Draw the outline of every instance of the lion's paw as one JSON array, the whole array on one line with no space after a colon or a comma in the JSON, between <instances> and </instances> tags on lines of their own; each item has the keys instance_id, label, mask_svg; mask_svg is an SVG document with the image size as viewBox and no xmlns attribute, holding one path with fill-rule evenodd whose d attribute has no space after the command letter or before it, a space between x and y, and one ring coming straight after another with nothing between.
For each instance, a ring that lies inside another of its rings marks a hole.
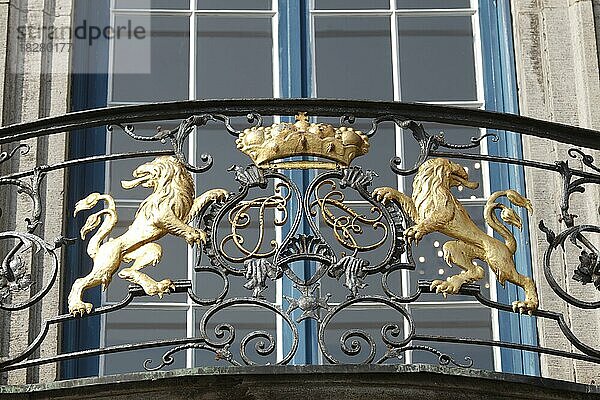
<instances>
[{"instance_id":1,"label":"lion's paw","mask_svg":"<svg viewBox=\"0 0 600 400\"><path fill-rule=\"evenodd\" d=\"M188 244L192 246L195 244L205 244L207 239L207 233L202 230L195 229L193 230L184 234L184 238Z\"/></svg>"},{"instance_id":2,"label":"lion's paw","mask_svg":"<svg viewBox=\"0 0 600 400\"><path fill-rule=\"evenodd\" d=\"M462 285L455 281L450 278L447 280L434 280L430 286L430 290L435 290L436 293L442 293L445 297L449 294L456 294L459 292Z\"/></svg>"},{"instance_id":3,"label":"lion's paw","mask_svg":"<svg viewBox=\"0 0 600 400\"><path fill-rule=\"evenodd\" d=\"M69 313L76 317L79 316L83 317L86 314L92 313L91 312L94 306L90 303L86 303L82 301L78 301L71 304L69 306Z\"/></svg>"},{"instance_id":4,"label":"lion's paw","mask_svg":"<svg viewBox=\"0 0 600 400\"><path fill-rule=\"evenodd\" d=\"M210 199L213 201L221 201L226 199L229 193L227 190L223 189L213 189L213 190L210 195Z\"/></svg>"},{"instance_id":5,"label":"lion's paw","mask_svg":"<svg viewBox=\"0 0 600 400\"><path fill-rule=\"evenodd\" d=\"M533 311L537 310L538 306L538 303L534 301L530 300L527 300L523 301L514 301L512 304L513 311L522 314L528 313L526 314L532 315Z\"/></svg>"},{"instance_id":6,"label":"lion's paw","mask_svg":"<svg viewBox=\"0 0 600 400\"><path fill-rule=\"evenodd\" d=\"M147 294L151 296L157 295L161 300L164 294L169 294L175 290L175 286L170 279L165 279L161 281L150 285L145 285L144 289Z\"/></svg>"},{"instance_id":7,"label":"lion's paw","mask_svg":"<svg viewBox=\"0 0 600 400\"><path fill-rule=\"evenodd\" d=\"M377 201L383 203L381 204L387 205L393 198L393 191L395 190L389 187L381 187L374 189L374 190L372 194L373 198Z\"/></svg>"},{"instance_id":8,"label":"lion's paw","mask_svg":"<svg viewBox=\"0 0 600 400\"><path fill-rule=\"evenodd\" d=\"M419 241L425 236L426 232L424 232L420 229L419 225L415 225L410 227L404 232L404 234L409 244L415 243L415 245L418 245Z\"/></svg>"}]
</instances>

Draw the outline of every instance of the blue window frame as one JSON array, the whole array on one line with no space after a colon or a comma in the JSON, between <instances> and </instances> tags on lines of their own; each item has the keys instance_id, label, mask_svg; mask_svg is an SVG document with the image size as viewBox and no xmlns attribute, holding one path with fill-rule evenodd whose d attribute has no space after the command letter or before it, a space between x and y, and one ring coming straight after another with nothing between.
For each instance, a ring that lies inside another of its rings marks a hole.
<instances>
[{"instance_id":1,"label":"blue window frame","mask_svg":"<svg viewBox=\"0 0 600 400\"><path fill-rule=\"evenodd\" d=\"M509 3L503 0L495 2L480 0L478 12L480 23L485 108L489 110L518 113ZM278 24L280 97L310 97L315 92L314 81L315 71L311 43L311 0L277 0L279 17ZM85 70L86 66L96 66L97 74L73 75L73 110L77 110L105 106L108 92L108 51L91 53L83 47L74 49L74 62L82 64L76 70ZM63 332L63 351L72 351L99 346L100 318L88 318L67 325ZM537 339L535 319L501 312L498 317L500 340L536 345ZM74 202L92 190L103 191L103 183L92 189L89 182L104 182L104 167L88 166L72 170L69 176L68 204L72 207ZM502 371L539 376L539 359L537 355L516 350L501 349ZM77 133L71 137L70 153L72 157L105 152L106 144L102 130ZM299 328L303 340L293 362L297 364L313 364L319 362L316 344L316 321L306 319ZM524 191L524 175L521 167L490 165L490 189L511 187ZM76 2L76 21L95 21L106 26L110 22L109 0ZM487 150L491 154L521 157L521 141L518 135L508 132L497 132L502 139L496 143L490 142ZM66 378L98 375L98 356L64 363L61 377ZM78 266L65 281L67 289L72 280L86 272L91 266L80 244L71 248L67 255L67 265ZM516 257L520 272L531 275L529 243L522 239ZM510 302L517 298L517 290L509 285L507 290L498 288L498 299L503 302ZM308 171L293 171L290 176L301 186L306 185L312 177ZM311 276L315 269L311 262L305 262L294 267L298 275ZM73 219L66 230L70 237L77 236L78 222ZM283 295L293 296L293 285L288 281L283 284ZM99 303L100 294L98 289L89 293ZM290 340L284 333L284 348Z\"/></svg>"},{"instance_id":2,"label":"blue window frame","mask_svg":"<svg viewBox=\"0 0 600 400\"><path fill-rule=\"evenodd\" d=\"M106 42L100 42L97 52L91 52L83 41L74 41L73 53L78 56L73 58L73 71L88 72L88 73L72 74L71 107L73 111L105 107L108 81L108 49ZM67 209L72 210L76 202L91 192L103 190L105 178L104 168L94 164L88 164L71 168L68 173ZM100 339L99 316L66 322L62 331L62 346L64 351L77 351L97 347ZM69 158L75 158L94 155L104 154L106 146L104 129L96 128L71 133L69 141ZM98 26L107 26L109 22L109 0L86 0L76 2L74 22L77 27L84 22ZM74 267L65 269L65 292L75 279L90 270L92 266L89 258L85 256L85 248L83 243L79 241L66 252L66 265ZM61 366L61 379L71 379L79 377L94 376L98 375L98 356L63 362ZM81 220L69 219L66 228L66 237L78 237ZM100 290L91 290L87 296L95 305L100 303ZM63 311L67 313L67 307L65 303Z\"/></svg>"},{"instance_id":3,"label":"blue window frame","mask_svg":"<svg viewBox=\"0 0 600 400\"><path fill-rule=\"evenodd\" d=\"M482 30L487 33L483 36L485 97L487 110L519 114L518 103L510 5L508 1L492 1L480 0ZM537 346L537 331L535 318L501 312L499 316L500 340ZM538 376L540 375L539 356L531 352L503 349L501 351L503 370L507 372ZM490 167L491 186L493 190L507 187L516 188L525 193L525 180L523 166L493 163ZM490 154L507 156L513 158L522 158L522 144L520 135L509 132L496 132L500 140L488 143ZM513 233L518 241L515 259L517 268L520 273L532 276L530 244L528 238L524 239L529 231L528 220L520 209L520 216L524 222L522 230L526 235ZM498 289L498 300L505 303L510 303L518 298L519 293L515 287L507 287Z\"/></svg>"},{"instance_id":4,"label":"blue window frame","mask_svg":"<svg viewBox=\"0 0 600 400\"><path fill-rule=\"evenodd\" d=\"M280 49L280 70L281 96L285 98L301 98L310 97L311 91L311 64L309 38L307 32L309 21L309 2L305 0L278 0L280 16L279 27ZM316 343L317 327L316 321L307 318L299 324L298 329L301 340L298 345L298 349L291 363L296 364L313 364L318 358L318 351ZM295 263L292 267L297 276L306 280L316 272L314 262L304 261ZM286 173L290 178L299 183L299 188L304 191L312 178L310 171L290 171ZM286 278L283 282L282 294L293 298L295 296L293 283ZM289 331L283 330L283 346L285 350L291 348L293 339ZM304 220L298 230L307 235L311 234L310 229ZM298 310L293 317L298 318L300 309ZM292 204L291 208L299 205ZM289 230L289 226L284 227Z\"/></svg>"}]
</instances>

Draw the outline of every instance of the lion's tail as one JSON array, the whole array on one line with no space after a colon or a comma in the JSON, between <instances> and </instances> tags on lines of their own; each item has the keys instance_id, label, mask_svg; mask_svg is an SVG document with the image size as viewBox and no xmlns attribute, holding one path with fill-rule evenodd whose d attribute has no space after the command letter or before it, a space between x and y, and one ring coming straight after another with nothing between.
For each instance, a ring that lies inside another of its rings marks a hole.
<instances>
[{"instance_id":1,"label":"lion's tail","mask_svg":"<svg viewBox=\"0 0 600 400\"><path fill-rule=\"evenodd\" d=\"M106 208L88 216L86 221L80 232L82 239L85 239L86 235L101 225L96 234L91 237L87 247L87 253L93 260L97 253L101 243L112 230L117 222L117 214L114 199L109 195L102 195L98 193L92 193L75 204L74 217L79 211L88 210L96 206L96 204L102 200L106 202Z\"/></svg>"},{"instance_id":2,"label":"lion's tail","mask_svg":"<svg viewBox=\"0 0 600 400\"><path fill-rule=\"evenodd\" d=\"M512 204L526 208L531 214L533 210L530 200L521 195L517 192L513 190L507 190L494 192L487 201L484 212L484 218L486 222L492 229L500 234L504 239L506 245L513 255L516 250L516 241L514 237L507 227L499 222L494 211L497 209L501 210L501 219L506 223L521 229L522 225L521 217L513 210L500 203L495 203L499 197L506 196Z\"/></svg>"}]
</instances>

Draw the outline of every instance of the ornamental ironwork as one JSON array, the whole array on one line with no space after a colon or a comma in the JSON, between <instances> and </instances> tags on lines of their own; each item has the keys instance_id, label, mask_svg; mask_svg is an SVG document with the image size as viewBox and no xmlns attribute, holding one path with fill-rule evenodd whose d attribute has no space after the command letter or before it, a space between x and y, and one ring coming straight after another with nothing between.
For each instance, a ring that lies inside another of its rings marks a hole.
<instances>
[{"instance_id":1,"label":"ornamental ironwork","mask_svg":"<svg viewBox=\"0 0 600 400\"><path fill-rule=\"evenodd\" d=\"M569 305L584 309L599 309L600 303L581 300L562 287L550 269L552 254L563 250L568 241L579 248L580 257L572 264L573 279L594 291L600 290L599 250L593 239L600 226L576 223L577 216L569 212L572 194L583 192L585 185L600 185L600 170L590 155L575 147L567 155L579 159L585 169L573 169L566 160L554 164L468 152L485 142L500 140L492 132L463 143L448 143L443 134L430 135L419 120L510 130L599 149L599 132L501 114L415 104L309 100L233 100L125 107L81 112L31 123L0 128L0 144L9 146L0 156L2 165L30 151L24 140L82 128L103 126L141 142L162 142L166 149L84 157L0 176L0 187L13 187L33 203L24 232L0 231L0 240L7 243L0 270L0 309L8 313L36 306L59 281L59 273L75 265L62 265L56 250L85 239L92 270L71 284L66 313L44 321L22 353L0 360L0 372L76 358L155 347L166 348L162 360L145 360L143 368L154 371L174 363L178 353L189 348L212 352L217 360L234 365L259 364L275 352L277 339L270 331L250 331L236 344L236 320L218 324L211 333L217 313L242 305L257 307L278 317L293 339L276 363L289 364L299 349L299 323L310 318L318 322L318 348L326 362L341 363L324 338L333 318L360 304L375 304L398 313L396 322L382 321L379 338L357 327L341 332L339 349L357 363L383 363L401 359L407 351L423 351L437 355L440 363L472 368L473 359L458 360L436 348L436 343L457 343L517 349L600 363L600 351L583 343L560 312L541 308L534 280L518 272L513 258L518 244L507 225L520 228L526 211L533 212L530 200L509 186L488 196L483 219L503 240L484 233L451 191L456 187L475 189L477 185L459 159L518 165L557 173L563 183L563 200L559 206L560 222L538 222L549 243L541 267L550 288ZM133 343L41 357L36 352L47 338L49 326L120 310L141 296L163 296L170 293L184 293L204 310L199 320L196 337ZM112 232L118 220L115 202L110 194L91 193L75 204L74 214L88 213L78 238L45 239L38 229L44 220L39 188L48 172L78 165L150 156L155 158L135 168L132 180L121 182L124 190L140 186L152 191L140 204L132 223L121 236ZM578 352L495 340L423 334L406 306L428 293L468 296L489 308L553 320ZM356 160L368 153L371 139L383 122L391 122L413 138L420 148L415 164L406 168L398 157L391 156L390 169L400 176L414 176L412 195L377 185L378 172L361 167ZM195 166L186 158L185 143L190 135L199 135L209 121L222 123L223 130L236 137L237 148L249 157L252 163L230 167L231 178L240 186L237 191L202 186L202 173L213 167L213 155L203 154ZM174 276L157 282L141 269L159 263L164 251L156 241L166 235L178 237L196 249L196 273L218 276L222 285L213 297L195 291L191 281ZM452 238L440 247L445 262L463 271L444 280L420 281L407 296L399 293L390 285L391 274L414 269L413 247L434 231ZM523 288L525 296L509 304L491 300L476 283L483 278L485 264L496 274L498 281ZM96 286L108 287L112 279L125 279L132 284L119 303L98 307L83 301L84 291ZM181 120L173 129L160 128L154 136L136 135L134 124L156 120ZM283 279L292 283L294 290L281 305L268 300L263 293ZM346 298L336 303L319 286L327 279L346 289ZM301 189L288 170L312 170L310 182ZM263 117L295 115L296 121L263 126ZM310 121L310 116L340 116L340 127ZM313 263L312 275L300 275L292 265L300 261ZM247 115L249 128L234 129L232 118ZM240 281L246 296L230 296L230 285ZM42 283L33 282L32 273L37 267L50 277ZM369 131L353 127L356 118L370 118ZM271 239L267 232L285 227L279 240ZM376 281L382 294L367 293L366 288ZM383 353L376 351L378 341L385 346ZM192 174L200 174L196 188ZM258 233L248 235L250 225ZM361 200L362 207L348 197Z\"/></svg>"}]
</instances>

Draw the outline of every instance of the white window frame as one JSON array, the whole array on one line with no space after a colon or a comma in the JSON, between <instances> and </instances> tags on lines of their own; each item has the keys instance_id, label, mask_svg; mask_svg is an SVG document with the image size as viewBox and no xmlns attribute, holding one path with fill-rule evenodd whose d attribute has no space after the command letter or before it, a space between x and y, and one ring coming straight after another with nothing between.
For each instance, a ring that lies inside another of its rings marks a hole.
<instances>
[{"instance_id":1,"label":"white window frame","mask_svg":"<svg viewBox=\"0 0 600 400\"><path fill-rule=\"evenodd\" d=\"M197 39L196 24L198 16L217 16L271 18L271 27L273 46L272 54L273 66L273 98L280 98L279 55L279 40L278 36L279 16L278 4L277 0L271 2L272 8L268 10L196 10L196 0L190 0L189 9L116 9L115 4L116 0L111 0L110 13L111 22L114 26L116 15L185 15L189 16L189 75L188 100L197 100L197 75L196 65L197 53ZM133 302L128 306L129 310L139 309L186 310L186 335L190 338L196 336L196 310L201 308L188 297L186 302L170 302L162 300L158 301L151 297L148 301L139 301ZM109 61L107 106L146 104L148 102L121 102L112 100L113 88L112 78L114 67L114 40L109 40ZM193 282L196 259L195 248L187 247L187 279ZM188 159L192 165L197 162L196 149L196 134L191 134L188 139ZM136 210L142 201L123 198L115 198L115 202L118 208L131 208ZM107 314L102 314L100 321L100 347L106 347L106 334ZM193 349L186 349L186 368L195 368L195 353ZM111 177L111 163L106 163L105 172L105 192L110 193ZM99 375L105 375L106 366L105 361L105 355L101 355L99 365ZM279 279L276 288L276 304L281 305L281 283ZM278 345L282 342L279 337L281 330L281 317L277 317ZM108 154L111 150L111 133L108 132L106 144ZM115 304L108 301L106 292L102 292L102 305ZM283 349L278 346L277 351L277 360L283 359ZM199 176L194 175L194 182L197 188ZM279 240L281 236L279 227L276 233Z\"/></svg>"},{"instance_id":2,"label":"white window frame","mask_svg":"<svg viewBox=\"0 0 600 400\"><path fill-rule=\"evenodd\" d=\"M471 4L470 8L452 9L396 9L396 0L389 0L389 9L333 10L315 10L315 0L311 0L309 22L309 41L312 52L312 97L317 97L315 46L314 19L319 16L386 16L390 18L393 95L393 101L402 101L400 82L401 71L399 63L398 32L398 17L425 16L470 16L472 19L477 99L473 101L445 101L424 103L481 109L485 109L481 39L478 4L477 0L470 0ZM273 97L280 98L279 19L278 0L271 0L271 10L196 10L196 0L190 0L190 9L115 9L115 0L111 0L111 24L115 22L116 15L138 15L142 14L163 15L185 15L190 18L189 31L189 77L188 100L197 100L197 78L196 74L197 42L196 22L198 16L228 16L270 18L272 23ZM129 305L129 309L169 309L186 310L186 333L188 337L194 337L196 323L195 310L200 307L188 298L185 303L160 301L151 300L136 302ZM483 308L478 301L459 301L445 300L413 303L407 306L409 312L415 308ZM108 106L144 104L147 102L120 102L112 100L113 89L112 82L114 42L109 42L109 73L107 102ZM460 200L466 204L484 204L490 193L489 171L487 162L482 162L484 198ZM281 360L283 356L282 319L278 316L276 320L277 338L277 359ZM195 250L188 247L187 279L194 280ZM492 332L492 340L499 340L498 310L491 308ZM122 198L115 198L117 207L137 209L141 201ZM196 161L196 135L189 136L188 158L193 165ZM400 127L395 127L396 155L402 156L403 147L403 137ZM401 274L402 280L402 294L407 295L411 292L409 271L403 270ZM106 343L106 314L102 314L100 324L100 346L104 347ZM497 300L496 279L493 273L488 272L491 300ZM494 370L502 371L500 352L499 347L493 347ZM191 368L195 366L194 350L189 348L186 352L186 367ZM276 280L276 304L282 305L282 280ZM110 163L106 163L105 191L110 193L111 173ZM99 375L105 375L105 356L100 356ZM404 178L398 175L397 186L400 191L406 191ZM107 134L107 151L111 151L111 134ZM407 352L405 362L412 363L412 352ZM102 305L110 305L104 292L102 296ZM486 142L482 141L482 154L487 154ZM276 231L277 239L281 241L281 230ZM363 306L367 309L378 306L374 304ZM408 322L405 321L404 331L408 333ZM319 363L325 363L319 352ZM489 227L488 234L494 234ZM194 176L196 185L198 177ZM482 128L481 135L486 132Z\"/></svg>"},{"instance_id":3,"label":"white window frame","mask_svg":"<svg viewBox=\"0 0 600 400\"><path fill-rule=\"evenodd\" d=\"M478 0L470 0L470 8L438 9L397 9L397 0L389 0L389 9L363 9L357 10L345 9L316 9L315 0L311 0L310 9L310 38L312 71L316 71L315 24L315 18L319 16L385 16L390 18L393 96L393 101L402 101L400 82L401 70L399 63L398 17L470 16L473 30L473 48L475 64L476 90L477 99L473 101L436 101L420 102L424 104L442 105L485 110L485 101L483 67L483 60ZM421 301L406 305L408 312L416 308L441 308L445 309L458 308L486 308L475 300L462 301L442 300L440 301ZM481 161L483 182L483 198L459 199L463 204L484 205L490 194L489 164ZM402 295L407 296L414 291L415 282L411 282L409 270L401 270ZM491 307L492 339L496 341L500 340L498 313L497 309ZM402 130L397 125L395 129L396 145L396 155L403 160L404 137ZM496 276L488 267L490 297L492 301L497 301L497 281ZM498 372L502 371L500 348L494 345L493 350L493 360L494 370ZM318 97L316 72L311 75L312 98ZM397 179L397 187L399 191L406 192L408 188L405 182L405 178L399 175ZM488 154L487 143L484 139L481 144L481 154ZM412 351L408 351L404 357L407 364L412 363ZM376 304L368 305L353 308L354 310L367 309L371 307L380 307ZM409 333L409 323L405 319L404 324L404 334ZM493 236L493 230L487 226L487 233ZM320 363L324 364L323 355L319 352ZM484 135L487 131L480 128L480 135ZM357 204L369 205L368 203L358 201Z\"/></svg>"}]
</instances>

